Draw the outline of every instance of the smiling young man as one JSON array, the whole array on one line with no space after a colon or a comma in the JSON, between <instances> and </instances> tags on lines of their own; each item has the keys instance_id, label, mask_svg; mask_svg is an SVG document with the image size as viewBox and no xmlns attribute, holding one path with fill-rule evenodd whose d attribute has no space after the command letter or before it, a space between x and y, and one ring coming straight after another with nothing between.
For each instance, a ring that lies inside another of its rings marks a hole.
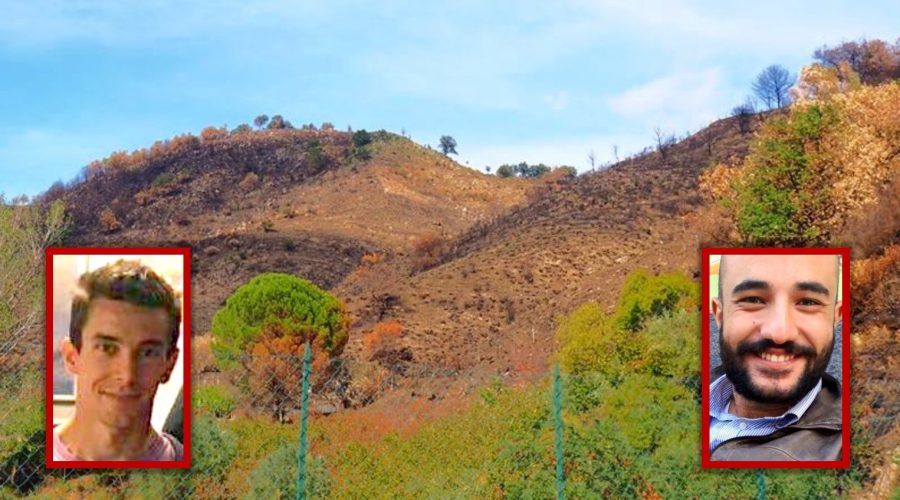
<instances>
[{"instance_id":1,"label":"smiling young man","mask_svg":"<svg viewBox=\"0 0 900 500\"><path fill-rule=\"evenodd\" d=\"M720 330L719 345L723 363L710 387L709 429L711 460L784 460L839 460L841 453L841 396L839 383L825 372L834 347L834 329L841 315L842 302L837 299L839 257L834 255L723 255L719 267L719 296L713 299L712 311Z\"/></svg>"},{"instance_id":2,"label":"smiling young man","mask_svg":"<svg viewBox=\"0 0 900 500\"><path fill-rule=\"evenodd\" d=\"M137 262L121 260L81 276L79 280L80 293L73 299L69 338L63 341L62 350L66 369L76 377L75 412L73 418L53 430L53 459L62 461L141 460L182 460L184 447L170 434L156 432L150 425L153 402L159 384L166 382L175 366L178 355L177 343L181 319L180 303L171 287L153 271Z\"/></svg>"}]
</instances>

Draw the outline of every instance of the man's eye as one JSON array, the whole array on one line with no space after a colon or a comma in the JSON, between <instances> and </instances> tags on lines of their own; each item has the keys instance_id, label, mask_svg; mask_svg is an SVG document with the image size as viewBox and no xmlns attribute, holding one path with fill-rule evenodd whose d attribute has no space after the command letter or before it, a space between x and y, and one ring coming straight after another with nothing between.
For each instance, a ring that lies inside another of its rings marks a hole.
<instances>
[{"instance_id":1,"label":"man's eye","mask_svg":"<svg viewBox=\"0 0 900 500\"><path fill-rule=\"evenodd\" d=\"M155 358L161 356L162 352L162 349L158 347L148 347L141 350L141 356L145 358Z\"/></svg>"},{"instance_id":2,"label":"man's eye","mask_svg":"<svg viewBox=\"0 0 900 500\"><path fill-rule=\"evenodd\" d=\"M820 301L816 299L806 298L798 300L798 305L803 306L813 307L814 306L820 306L824 304Z\"/></svg>"},{"instance_id":3,"label":"man's eye","mask_svg":"<svg viewBox=\"0 0 900 500\"><path fill-rule=\"evenodd\" d=\"M764 300L760 297L756 296L748 296L750 297L745 297L738 299L739 304L740 303L757 304L764 304Z\"/></svg>"},{"instance_id":4,"label":"man's eye","mask_svg":"<svg viewBox=\"0 0 900 500\"><path fill-rule=\"evenodd\" d=\"M97 344L97 349L103 353L111 355L117 353L117 346L114 344L104 343L100 343L102 344Z\"/></svg>"}]
</instances>

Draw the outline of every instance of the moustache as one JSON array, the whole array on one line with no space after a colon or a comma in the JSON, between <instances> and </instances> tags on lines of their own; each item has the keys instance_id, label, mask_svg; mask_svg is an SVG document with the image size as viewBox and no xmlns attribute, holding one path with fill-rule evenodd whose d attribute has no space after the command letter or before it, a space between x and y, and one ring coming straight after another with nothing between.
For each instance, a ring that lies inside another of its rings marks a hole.
<instances>
[{"instance_id":1,"label":"moustache","mask_svg":"<svg viewBox=\"0 0 900 500\"><path fill-rule=\"evenodd\" d=\"M789 341L782 344L777 344L770 339L761 339L756 341L746 341L739 344L736 351L738 355L750 354L754 354L758 355L769 349L775 348L784 351L785 354L800 356L815 357L817 354L813 347L799 345L792 341Z\"/></svg>"}]
</instances>

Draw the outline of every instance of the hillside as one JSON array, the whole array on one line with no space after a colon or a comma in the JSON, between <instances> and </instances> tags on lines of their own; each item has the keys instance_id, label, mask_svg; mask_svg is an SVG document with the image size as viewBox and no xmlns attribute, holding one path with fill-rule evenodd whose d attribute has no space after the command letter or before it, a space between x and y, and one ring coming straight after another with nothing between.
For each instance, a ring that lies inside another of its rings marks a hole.
<instances>
[{"instance_id":1,"label":"hillside","mask_svg":"<svg viewBox=\"0 0 900 500\"><path fill-rule=\"evenodd\" d=\"M404 325L405 345L411 349L414 359L436 370L478 372L482 377L497 375L527 379L545 372L548 356L552 351L556 317L589 300L611 305L625 276L639 266L655 272L681 270L697 274L699 233L689 231L685 216L702 204L698 191L698 175L709 165L745 155L750 135L740 134L733 120L720 120L707 129L673 146L664 158L657 152L648 152L602 171L585 174L575 179L548 184L528 202L501 216L476 226L448 245L437 266L418 273L391 272L394 262L379 264L371 273L348 278L334 289L340 296L360 298L351 302L357 320L356 329L366 331L378 321L395 320ZM368 298L392 297L394 306L386 313L378 300L364 300ZM349 355L360 355L359 335L347 346Z\"/></svg>"},{"instance_id":2,"label":"hillside","mask_svg":"<svg viewBox=\"0 0 900 500\"><path fill-rule=\"evenodd\" d=\"M751 134L741 134L734 120L726 118L672 146L664 154L648 150L607 169L568 179L552 174L537 180L488 176L453 163L450 159L394 134L377 133L360 154L350 132L288 129L225 135L184 136L130 155L119 153L93 165L93 174L61 195L76 222L71 245L188 245L194 249L192 288L194 335L206 334L213 315L235 288L264 270L298 274L339 295L353 318L353 332L344 356L365 361L361 340L378 322L397 321L404 329L402 344L420 373L452 373L443 388L465 370L473 384L493 375L530 377L543 372L550 351L556 317L591 299L610 306L626 273L640 266L656 272L678 269L697 272L698 235L686 229L685 215L699 206L698 175L708 166L744 156Z\"/></svg>"},{"instance_id":3,"label":"hillside","mask_svg":"<svg viewBox=\"0 0 900 500\"><path fill-rule=\"evenodd\" d=\"M495 178L458 165L439 154L393 134L377 133L361 155L353 144L350 132L290 130L247 133L206 140L184 138L164 152L133 153L128 161L111 156L122 164L99 171L60 195L73 216L75 230L68 243L74 246L188 245L194 249L193 290L194 334L205 334L215 311L234 289L262 271L279 271L300 275L325 288L333 288L357 268L365 254L387 260L406 255L418 239L432 237L452 239L479 222L501 214L521 203L541 181Z\"/></svg>"}]
</instances>

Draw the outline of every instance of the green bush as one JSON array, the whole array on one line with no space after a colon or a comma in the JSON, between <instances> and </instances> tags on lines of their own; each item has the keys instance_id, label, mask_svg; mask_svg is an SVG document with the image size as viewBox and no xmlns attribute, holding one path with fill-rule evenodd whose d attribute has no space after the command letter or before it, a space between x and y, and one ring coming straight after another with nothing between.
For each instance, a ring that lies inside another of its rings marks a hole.
<instances>
[{"instance_id":1,"label":"green bush","mask_svg":"<svg viewBox=\"0 0 900 500\"><path fill-rule=\"evenodd\" d=\"M7 479L0 482L4 484L8 482L20 492L26 492L36 487L43 481L45 473L45 435L44 422L45 406L40 374L29 368L5 370L0 379L0 392L4 395L0 400L0 450L0 479Z\"/></svg>"},{"instance_id":2,"label":"green bush","mask_svg":"<svg viewBox=\"0 0 900 500\"><path fill-rule=\"evenodd\" d=\"M226 366L232 366L243 354L248 344L258 336L262 329L268 326L276 326L282 331L312 340L332 357L341 352L348 339L348 323L342 304L334 297L308 281L291 275L276 273L266 273L258 276L239 288L227 299L225 307L216 313L212 322L213 345L212 351L217 360Z\"/></svg>"},{"instance_id":3,"label":"green bush","mask_svg":"<svg viewBox=\"0 0 900 500\"><path fill-rule=\"evenodd\" d=\"M776 118L768 122L751 148L751 153L745 162L748 173L731 186L735 192L734 201L726 201L726 206L732 210L738 231L745 242L755 245L801 245L811 242L826 243L828 238L829 214L834 211L831 186L834 180L827 162L820 159L821 143L827 130L838 122L837 112L833 106L826 104L794 108L788 118Z\"/></svg>"},{"instance_id":4,"label":"green bush","mask_svg":"<svg viewBox=\"0 0 900 500\"><path fill-rule=\"evenodd\" d=\"M208 411L215 417L225 417L229 416L236 406L234 399L228 392L225 387L216 385L207 385L194 388L193 401L195 408Z\"/></svg>"},{"instance_id":5,"label":"green bush","mask_svg":"<svg viewBox=\"0 0 900 500\"><path fill-rule=\"evenodd\" d=\"M354 148L363 148L372 142L372 137L370 133L365 130L359 130L354 132L352 136L352 141Z\"/></svg>"},{"instance_id":6,"label":"green bush","mask_svg":"<svg viewBox=\"0 0 900 500\"><path fill-rule=\"evenodd\" d=\"M558 318L557 339L560 345L558 357L563 368L568 372L579 373L594 371L611 375L621 371L621 361L617 350L623 346L625 339L604 312L599 304L591 302L583 305L573 312L570 316Z\"/></svg>"},{"instance_id":7,"label":"green bush","mask_svg":"<svg viewBox=\"0 0 900 500\"><path fill-rule=\"evenodd\" d=\"M685 366L691 362L684 357L670 358L675 353L681 353L691 340L685 338L669 339L658 327L646 334L639 334L647 321L677 311L695 311L699 302L699 286L683 275L675 273L652 277L644 270L640 269L631 273L625 280L616 312L610 318L597 303L585 303L569 316L558 318L557 339L559 343L558 360L567 372L575 374L597 372L612 378L643 368L660 375L685 376ZM687 315L678 315L682 321L690 321ZM676 359L680 361L680 366L674 366ZM694 334L699 336L699 329Z\"/></svg>"},{"instance_id":8,"label":"green bush","mask_svg":"<svg viewBox=\"0 0 900 500\"><path fill-rule=\"evenodd\" d=\"M191 446L192 452L190 469L145 469L132 471L127 483L126 498L218 498L228 496L222 485L222 480L236 455L236 445L234 437L228 432L219 429L214 420L206 416L201 416L193 421Z\"/></svg>"},{"instance_id":9,"label":"green bush","mask_svg":"<svg viewBox=\"0 0 900 500\"><path fill-rule=\"evenodd\" d=\"M311 140L307 142L305 150L305 162L312 171L317 172L323 169L326 165L328 161L328 157L327 157L320 141L316 140Z\"/></svg>"},{"instance_id":10,"label":"green bush","mask_svg":"<svg viewBox=\"0 0 900 500\"><path fill-rule=\"evenodd\" d=\"M291 499L296 498L298 466L297 445L294 443L283 446L267 457L263 459L255 469L249 474L250 492L246 498L251 499L267 498L274 499ZM310 457L307 461L307 468L304 498L330 498L331 484L331 478L322 457Z\"/></svg>"},{"instance_id":11,"label":"green bush","mask_svg":"<svg viewBox=\"0 0 900 500\"><path fill-rule=\"evenodd\" d=\"M220 429L215 420L207 416L202 415L195 419L192 428L192 470L196 474L201 474L218 478L224 476L237 454L237 446L236 439L232 433L226 430Z\"/></svg>"},{"instance_id":12,"label":"green bush","mask_svg":"<svg viewBox=\"0 0 900 500\"><path fill-rule=\"evenodd\" d=\"M187 498L193 495L194 489L189 479L189 471L182 469L142 469L133 471L129 479L126 498Z\"/></svg>"},{"instance_id":13,"label":"green bush","mask_svg":"<svg viewBox=\"0 0 900 500\"><path fill-rule=\"evenodd\" d=\"M660 316L677 309L694 311L700 302L700 289L698 285L682 274L676 273L653 276L643 269L639 269L634 271L627 276L620 294L614 322L618 327L631 332L638 332L643 326L645 321L650 318Z\"/></svg>"},{"instance_id":14,"label":"green bush","mask_svg":"<svg viewBox=\"0 0 900 500\"><path fill-rule=\"evenodd\" d=\"M673 312L670 316L654 318L646 322L643 330L639 333L645 347L641 355L642 363L640 370L651 375L669 377L682 381L686 381L698 378L700 374L699 360L701 331L699 314L682 311Z\"/></svg>"},{"instance_id":15,"label":"green bush","mask_svg":"<svg viewBox=\"0 0 900 500\"><path fill-rule=\"evenodd\" d=\"M152 182L152 186L157 187L166 185L176 181L176 175L170 172L163 172L156 177Z\"/></svg>"}]
</instances>

